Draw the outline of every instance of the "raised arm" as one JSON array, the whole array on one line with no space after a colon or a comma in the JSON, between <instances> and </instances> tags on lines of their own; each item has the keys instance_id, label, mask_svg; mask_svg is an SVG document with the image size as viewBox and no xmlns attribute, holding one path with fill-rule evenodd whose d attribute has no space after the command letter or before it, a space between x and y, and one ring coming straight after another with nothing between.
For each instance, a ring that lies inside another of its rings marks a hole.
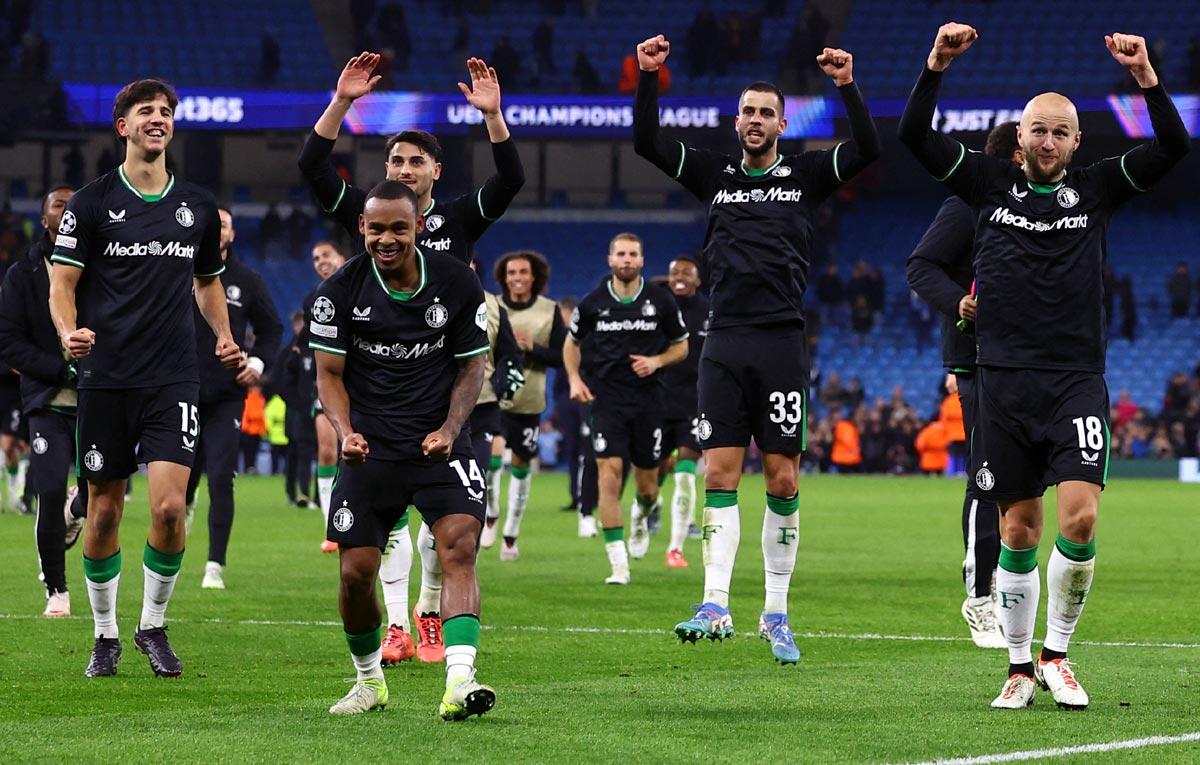
<instances>
[{"instance_id":1,"label":"raised arm","mask_svg":"<svg viewBox=\"0 0 1200 765\"><path fill-rule=\"evenodd\" d=\"M960 142L931 129L942 74L954 59L967 50L979 36L971 26L950 22L939 29L925 66L909 98L899 124L898 132L900 141L907 146L926 169L939 181L946 181L965 156L965 148Z\"/></svg>"},{"instance_id":2,"label":"raised arm","mask_svg":"<svg viewBox=\"0 0 1200 765\"><path fill-rule=\"evenodd\" d=\"M663 35L659 34L644 41L637 46L637 57L640 70L636 93L633 119L635 152L660 168L664 173L678 179L683 157L684 148L681 143L667 139L660 134L658 111L658 72L669 55L670 43Z\"/></svg>"},{"instance_id":3,"label":"raised arm","mask_svg":"<svg viewBox=\"0 0 1200 765\"><path fill-rule=\"evenodd\" d=\"M862 95L853 78L853 55L841 49L826 48L816 59L823 72L833 80L845 107L851 131L851 141L840 146L835 158L835 173L838 180L844 182L854 176L881 155L882 147L878 133Z\"/></svg>"},{"instance_id":4,"label":"raised arm","mask_svg":"<svg viewBox=\"0 0 1200 765\"><path fill-rule=\"evenodd\" d=\"M1174 104L1160 82L1149 60L1147 46L1144 37L1119 33L1105 36L1106 46L1115 60L1127 69L1142 89L1155 135L1154 140L1140 145L1124 155L1120 162L1123 173L1135 190L1140 191L1147 189L1159 180L1191 150L1190 136Z\"/></svg>"}]
</instances>

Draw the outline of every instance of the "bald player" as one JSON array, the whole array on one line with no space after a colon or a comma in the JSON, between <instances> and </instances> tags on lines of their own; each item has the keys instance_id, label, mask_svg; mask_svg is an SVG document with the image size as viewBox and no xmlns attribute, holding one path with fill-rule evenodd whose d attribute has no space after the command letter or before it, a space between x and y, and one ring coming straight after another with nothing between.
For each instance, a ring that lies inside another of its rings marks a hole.
<instances>
[{"instance_id":1,"label":"bald player","mask_svg":"<svg viewBox=\"0 0 1200 765\"><path fill-rule=\"evenodd\" d=\"M1017 130L1024 164L968 151L958 141L930 129L942 73L979 38L976 29L952 22L941 27L898 127L900 136L929 172L973 208L976 224L978 410L970 470L981 497L999 504L1001 543L997 580L1000 615L1009 649L1008 678L992 707L1017 710L1032 704L1037 685L1050 692L1059 707L1082 710L1090 702L1067 658L1068 646L1091 588L1096 551L1094 534L1100 494L1107 477L1109 444L1108 393L1103 376L1107 341L1101 272L1105 257L1105 236L1111 217L1122 204L1159 181L1190 149L1190 136L1149 61L1144 38L1118 32L1103 38L1112 57L1129 71L1142 89L1156 138L1118 156L1083 167L1068 167L1082 139L1076 109L1064 95L1043 92L1027 104ZM1057 486L1058 535L1047 566L1047 635L1036 663L1030 647L1040 593L1037 554L1043 523L1042 496L1048 486Z\"/></svg>"}]
</instances>

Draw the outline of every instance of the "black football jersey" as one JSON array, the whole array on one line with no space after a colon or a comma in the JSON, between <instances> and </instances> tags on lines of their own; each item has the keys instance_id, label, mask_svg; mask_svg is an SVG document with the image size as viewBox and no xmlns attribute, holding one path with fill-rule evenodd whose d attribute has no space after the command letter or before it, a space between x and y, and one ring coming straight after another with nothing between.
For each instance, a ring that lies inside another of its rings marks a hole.
<instances>
[{"instance_id":1,"label":"black football jersey","mask_svg":"<svg viewBox=\"0 0 1200 765\"><path fill-rule=\"evenodd\" d=\"M160 196L144 196L134 188L120 166L77 191L63 215L51 261L83 270L76 292L77 326L96 332L95 347L79 361L79 389L115 389L153 387L180 382L199 382L193 319L193 276L216 276L225 269L219 254L220 223L212 194L172 175Z\"/></svg>"},{"instance_id":2,"label":"black football jersey","mask_svg":"<svg viewBox=\"0 0 1200 765\"><path fill-rule=\"evenodd\" d=\"M417 250L422 279L412 294L390 290L369 254L358 254L319 287L308 313L308 343L311 350L346 356L344 383L349 397L352 427L367 438L372 457L387 459L410 459L422 457L421 445L426 436L441 427L446 417L460 360L489 351L486 308L479 281L468 267L449 258L429 257Z\"/></svg>"},{"instance_id":3,"label":"black football jersey","mask_svg":"<svg viewBox=\"0 0 1200 765\"><path fill-rule=\"evenodd\" d=\"M662 370L668 395L666 408L669 419L689 419L695 416L697 411L697 390L699 361L703 348L703 340L707 333L709 302L703 294L689 296L674 295L689 336L688 354L685 360Z\"/></svg>"},{"instance_id":4,"label":"black football jersey","mask_svg":"<svg viewBox=\"0 0 1200 765\"><path fill-rule=\"evenodd\" d=\"M638 401L648 396L658 396L663 388L662 371L640 379L633 370L630 355L658 355L671 344L687 339L688 333L673 295L665 288L643 281L640 289L632 298L620 299L612 289L611 280L607 281L584 297L574 311L569 333L586 354L583 360L586 383L598 397Z\"/></svg>"}]
</instances>

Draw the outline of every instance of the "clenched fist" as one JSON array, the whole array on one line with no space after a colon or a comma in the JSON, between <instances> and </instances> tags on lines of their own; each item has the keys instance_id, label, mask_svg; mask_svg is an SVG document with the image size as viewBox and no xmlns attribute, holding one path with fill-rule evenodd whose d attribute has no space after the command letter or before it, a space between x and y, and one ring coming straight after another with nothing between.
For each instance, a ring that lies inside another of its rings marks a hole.
<instances>
[{"instance_id":1,"label":"clenched fist","mask_svg":"<svg viewBox=\"0 0 1200 765\"><path fill-rule=\"evenodd\" d=\"M971 26L954 22L950 22L939 28L933 47L927 60L928 68L934 71L944 71L954 59L961 55L978 39L978 32Z\"/></svg>"},{"instance_id":2,"label":"clenched fist","mask_svg":"<svg viewBox=\"0 0 1200 765\"><path fill-rule=\"evenodd\" d=\"M852 74L853 58L851 54L841 49L824 48L822 54L816 57L816 61L824 73L833 79L835 85L840 86L850 84L853 80Z\"/></svg>"},{"instance_id":3,"label":"clenched fist","mask_svg":"<svg viewBox=\"0 0 1200 765\"><path fill-rule=\"evenodd\" d=\"M658 71L664 63L670 51L670 43L663 35L659 34L644 41L637 46L637 54L640 70L651 72Z\"/></svg>"}]
</instances>

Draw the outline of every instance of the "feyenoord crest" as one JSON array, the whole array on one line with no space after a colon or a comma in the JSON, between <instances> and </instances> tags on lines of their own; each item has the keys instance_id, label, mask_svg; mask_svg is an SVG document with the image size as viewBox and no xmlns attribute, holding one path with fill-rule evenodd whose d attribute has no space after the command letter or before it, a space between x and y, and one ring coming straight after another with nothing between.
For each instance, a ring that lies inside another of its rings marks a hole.
<instances>
[{"instance_id":1,"label":"feyenoord crest","mask_svg":"<svg viewBox=\"0 0 1200 765\"><path fill-rule=\"evenodd\" d=\"M606 451L607 445L607 440L602 434L597 432L593 437L593 444L595 452L602 452Z\"/></svg>"},{"instance_id":2,"label":"feyenoord crest","mask_svg":"<svg viewBox=\"0 0 1200 765\"><path fill-rule=\"evenodd\" d=\"M186 228L191 227L195 221L194 213L186 206L186 203L181 203L181 206L176 210L175 215L177 222L182 226Z\"/></svg>"},{"instance_id":3,"label":"feyenoord crest","mask_svg":"<svg viewBox=\"0 0 1200 765\"><path fill-rule=\"evenodd\" d=\"M340 532L345 532L353 526L354 520L353 514L349 508L346 501L343 501L343 505L335 511L332 522L335 529Z\"/></svg>"},{"instance_id":4,"label":"feyenoord crest","mask_svg":"<svg viewBox=\"0 0 1200 765\"><path fill-rule=\"evenodd\" d=\"M317 298L313 305L312 312L313 318L320 323L327 323L334 318L335 312L334 304L327 298L323 296Z\"/></svg>"},{"instance_id":5,"label":"feyenoord crest","mask_svg":"<svg viewBox=\"0 0 1200 765\"><path fill-rule=\"evenodd\" d=\"M34 439L31 445L33 452L38 455L45 454L48 448L48 444L47 440L39 435L37 435Z\"/></svg>"},{"instance_id":6,"label":"feyenoord crest","mask_svg":"<svg viewBox=\"0 0 1200 765\"><path fill-rule=\"evenodd\" d=\"M239 286L230 284L226 289L227 300L232 301L238 301L241 297L241 290Z\"/></svg>"},{"instance_id":7,"label":"feyenoord crest","mask_svg":"<svg viewBox=\"0 0 1200 765\"><path fill-rule=\"evenodd\" d=\"M94 472L102 469L104 462L103 456L94 447L84 455L84 464L87 469Z\"/></svg>"},{"instance_id":8,"label":"feyenoord crest","mask_svg":"<svg viewBox=\"0 0 1200 765\"><path fill-rule=\"evenodd\" d=\"M1057 200L1061 207L1068 209L1075 206L1080 200L1080 196L1077 191L1064 185L1057 193Z\"/></svg>"},{"instance_id":9,"label":"feyenoord crest","mask_svg":"<svg viewBox=\"0 0 1200 765\"><path fill-rule=\"evenodd\" d=\"M696 433L699 440L704 441L708 440L712 434L712 427L711 422L702 417L697 422L696 429Z\"/></svg>"},{"instance_id":10,"label":"feyenoord crest","mask_svg":"<svg viewBox=\"0 0 1200 765\"><path fill-rule=\"evenodd\" d=\"M449 314L447 308L435 299L435 302L428 308L425 314L425 319L428 325L432 328L440 328L447 322Z\"/></svg>"},{"instance_id":11,"label":"feyenoord crest","mask_svg":"<svg viewBox=\"0 0 1200 765\"><path fill-rule=\"evenodd\" d=\"M435 214L427 217L425 221L425 230L428 232L433 232L439 229L444 223L444 217L439 214Z\"/></svg>"},{"instance_id":12,"label":"feyenoord crest","mask_svg":"<svg viewBox=\"0 0 1200 765\"><path fill-rule=\"evenodd\" d=\"M75 228L77 224L76 218L73 212L68 210L63 213L61 218L58 230L60 234L70 234Z\"/></svg>"},{"instance_id":13,"label":"feyenoord crest","mask_svg":"<svg viewBox=\"0 0 1200 765\"><path fill-rule=\"evenodd\" d=\"M653 303L648 301L642 305L641 312L642 316L646 317L650 317L656 315L656 309Z\"/></svg>"},{"instance_id":14,"label":"feyenoord crest","mask_svg":"<svg viewBox=\"0 0 1200 765\"><path fill-rule=\"evenodd\" d=\"M789 166L785 166L781 165L773 170L771 174L776 177L785 177L789 176L792 172L792 168Z\"/></svg>"},{"instance_id":15,"label":"feyenoord crest","mask_svg":"<svg viewBox=\"0 0 1200 765\"><path fill-rule=\"evenodd\" d=\"M984 491L989 491L995 486L995 478L993 473L987 468L985 464L977 473L975 479L978 487Z\"/></svg>"}]
</instances>

